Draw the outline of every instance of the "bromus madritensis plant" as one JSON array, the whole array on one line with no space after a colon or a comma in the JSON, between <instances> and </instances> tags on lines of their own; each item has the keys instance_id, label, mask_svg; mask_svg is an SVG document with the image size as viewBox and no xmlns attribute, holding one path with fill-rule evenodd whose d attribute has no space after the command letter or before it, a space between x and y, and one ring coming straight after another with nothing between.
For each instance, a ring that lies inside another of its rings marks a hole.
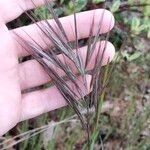
<instances>
[{"instance_id":1,"label":"bromus madritensis plant","mask_svg":"<svg viewBox=\"0 0 150 150\"><path fill-rule=\"evenodd\" d=\"M106 27L102 26L104 19L106 16L107 10L101 9L93 11L89 11L90 20L86 20L80 16L76 12L76 1L72 0L74 7L74 11L73 15L69 16L71 21L69 26L65 27L63 23L64 19L59 19L56 13L51 4L46 0L45 1L45 6L49 14L54 18L50 21L46 20L46 18L40 14L36 15L32 12L25 12L28 16L35 24L37 28L37 32L41 38L41 43L36 42L36 38L25 31L22 31L26 37L30 38L30 42L14 31L17 41L32 57L34 59L40 63L49 77L50 83L56 95L60 95L57 97L63 97L64 101L63 106L67 104L72 108L78 117L84 130L86 131L87 137L87 148L85 145L85 149L91 149L95 140L96 140L99 134L99 126L100 114L104 98L105 92L106 87L108 83L112 68L108 64L112 59L114 54L110 57L106 54L109 52L105 50L109 48L110 43L107 42L109 37L109 32L104 36L104 28L108 28L108 30L111 30L113 26L113 18L109 19ZM79 20L84 20L85 29L89 29L88 34L86 38L82 34L80 28ZM90 21L90 26L86 26L86 21ZM83 42L87 44L83 47ZM59 104L59 99L55 99L56 102L57 100ZM71 33L66 32L67 29ZM105 69L102 67L106 65ZM32 1L32 2L34 6L34 1ZM42 21L39 20L42 18ZM105 9L105 3L104 6Z\"/></svg>"}]
</instances>

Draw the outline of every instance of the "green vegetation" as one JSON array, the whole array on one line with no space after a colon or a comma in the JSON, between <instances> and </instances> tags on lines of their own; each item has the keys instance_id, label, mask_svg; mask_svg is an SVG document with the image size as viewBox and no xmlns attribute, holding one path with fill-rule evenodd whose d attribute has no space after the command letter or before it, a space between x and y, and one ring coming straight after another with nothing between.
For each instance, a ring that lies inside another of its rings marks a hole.
<instances>
[{"instance_id":1,"label":"green vegetation","mask_svg":"<svg viewBox=\"0 0 150 150\"><path fill-rule=\"evenodd\" d=\"M115 45L117 55L118 55L113 72L110 78L110 82L105 93L102 93L100 107L101 112L99 118L96 130L93 132L91 140L92 140L91 149L122 150L146 150L150 149L150 76L150 45L149 41L150 35L150 2L146 0L130 0L126 1L114 0L112 2L108 2L106 7L112 11L116 19L116 24L114 29L111 33L110 41ZM27 139L14 146L21 150L39 150L43 149L50 150L56 149L57 150L70 150L74 149L78 150L82 149L86 149L86 135L82 129L76 116L59 124L57 123L75 114L67 107L43 115L34 119L21 123L14 128L5 138L13 138L14 136L43 126L57 124L53 127L45 128L45 130L39 130L33 133L42 132L29 138L29 134L24 137ZM58 4L59 8L54 6L55 10L59 16L70 15L74 10L73 2L66 0L62 0L56 4ZM89 2L86 0L77 0L76 7L76 11L88 10L89 9L98 8L102 6L103 0L93 0ZM35 11L36 14L42 13L46 17L52 18L51 16L47 16L47 11L43 6ZM107 102L114 107L107 109L103 108ZM18 138L14 141L9 142L17 142Z\"/></svg>"}]
</instances>

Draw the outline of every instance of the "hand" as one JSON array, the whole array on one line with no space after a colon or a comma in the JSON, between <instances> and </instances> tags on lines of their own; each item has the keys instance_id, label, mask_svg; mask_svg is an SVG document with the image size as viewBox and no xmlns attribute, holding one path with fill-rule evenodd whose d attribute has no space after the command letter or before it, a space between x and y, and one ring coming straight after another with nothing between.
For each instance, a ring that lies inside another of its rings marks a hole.
<instances>
[{"instance_id":1,"label":"hand","mask_svg":"<svg viewBox=\"0 0 150 150\"><path fill-rule=\"evenodd\" d=\"M17 124L19 122L39 115L48 111L53 110L66 105L65 101L54 86L44 90L40 90L32 92L25 94L21 94L22 90L31 88L46 83L50 80L47 74L43 70L41 66L34 60L30 60L23 63L18 64L18 58L29 54L24 50L21 47L16 41L13 35L13 32L6 27L6 23L13 20L23 13L22 8L26 10L34 8L30 0L23 0L19 1L13 0L1 0L0 3L0 135L2 135ZM88 12L78 13L78 23L80 26L78 29L80 39L88 36L92 19L93 13L94 11L86 11ZM46 47L42 41L39 33L37 33L37 26L33 24L28 26L15 29L15 32L26 39L26 40L30 40L28 36L26 36L22 29L34 37L35 40L40 44ZM73 27L73 16L69 16L61 19L61 21L70 40L74 40L74 36L72 32L71 23ZM111 13L105 10L105 15L103 22L102 32L108 32L110 26L109 25L111 19L111 29L114 24L114 19ZM114 46L109 42L106 51L105 60L109 58L112 59L114 55ZM95 19L99 20L102 10L95 10ZM34 3L39 6L43 4L42 0L34 0ZM94 27L98 26L98 21L95 23ZM85 47L82 48L86 50Z\"/></svg>"}]
</instances>

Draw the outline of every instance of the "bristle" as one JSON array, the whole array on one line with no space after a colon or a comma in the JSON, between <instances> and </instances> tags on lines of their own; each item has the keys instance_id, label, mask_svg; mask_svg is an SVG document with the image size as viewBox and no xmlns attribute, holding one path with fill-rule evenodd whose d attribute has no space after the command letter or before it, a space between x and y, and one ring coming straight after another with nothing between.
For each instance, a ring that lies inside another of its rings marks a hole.
<instances>
[{"instance_id":1,"label":"bristle","mask_svg":"<svg viewBox=\"0 0 150 150\"><path fill-rule=\"evenodd\" d=\"M62 61L55 52L49 47L48 52L40 45L29 35L26 33L32 41L32 43L25 40L17 34L15 33L18 38L19 38L19 42L25 50L27 50L33 57L35 59L42 65L45 71L49 76L54 84L58 89L68 104L75 112L78 116L80 120L82 125L86 130L88 134L88 139L90 139L90 120L89 111L90 107L94 105L95 109L95 116L99 116L96 114L100 112L98 111L99 107L99 97L103 91L102 78L102 64L105 52L107 46L107 42L105 42L103 52L100 51L101 47L101 42L99 42L98 50L94 66L92 70L87 70L88 63L90 62L95 51L97 42L101 40L100 34L105 10L104 10L100 19L96 34L93 33L94 20L94 16L93 14L92 22L89 33L89 37L87 45L87 53L85 61L85 65L81 56L80 51L78 40L78 33L76 12L74 12L74 22L75 44L75 50L71 45L62 24L57 16L50 3L46 0L45 0L45 4L49 12L52 16L54 20L57 30L46 20L42 22L37 23L36 21L40 21L32 14L27 14L42 32L53 45L57 49L58 53L64 57ZM91 93L85 97L85 89L88 90L86 78L87 71L92 76L92 80L90 85L90 89L92 89ZM79 75L82 79L82 83L83 87L81 88L77 83ZM60 69L64 73L63 77L58 74L57 69L54 68L54 66ZM86 108L87 112L87 117L81 113L81 109ZM74 88L73 90L67 85L66 80L70 81ZM69 60L74 66L72 68L68 62ZM105 40L107 41L110 33L108 33ZM76 68L77 72L74 71L74 67ZM44 41L47 46L49 45ZM42 18L45 19L47 18Z\"/></svg>"}]
</instances>

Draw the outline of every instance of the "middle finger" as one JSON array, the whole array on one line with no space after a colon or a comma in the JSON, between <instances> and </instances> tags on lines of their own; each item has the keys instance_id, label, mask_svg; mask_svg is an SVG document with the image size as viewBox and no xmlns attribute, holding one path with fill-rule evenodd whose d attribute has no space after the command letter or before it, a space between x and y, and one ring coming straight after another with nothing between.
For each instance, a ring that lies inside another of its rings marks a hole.
<instances>
[{"instance_id":1,"label":"middle finger","mask_svg":"<svg viewBox=\"0 0 150 150\"><path fill-rule=\"evenodd\" d=\"M38 86L46 83L51 80L47 74L44 71L41 65L35 60L30 60L23 63L19 64L19 68L20 78L21 88L22 90ZM95 58L98 57L100 58L100 55L101 55L103 50L104 50L105 44L106 41L101 41L96 44L96 47L92 56L92 57L88 63L89 64L87 70L93 69L95 61ZM108 58L110 62L113 59L115 52L114 46L109 42L107 42L107 47L106 45L105 53L103 57L102 65L106 65L108 61ZM80 52L82 60L83 60L83 64L85 64L86 57L87 53L87 46L80 48ZM70 61L66 59L67 62L65 63L67 64L72 68L73 72L77 73L78 72L74 64ZM65 74L61 69L57 67L52 64L55 68L55 70L60 76L64 76ZM61 53L59 56L58 54L58 58L63 62L63 58L64 58ZM99 44L101 44L100 49L100 53L99 52ZM96 55L98 55L99 53L99 56Z\"/></svg>"}]
</instances>

